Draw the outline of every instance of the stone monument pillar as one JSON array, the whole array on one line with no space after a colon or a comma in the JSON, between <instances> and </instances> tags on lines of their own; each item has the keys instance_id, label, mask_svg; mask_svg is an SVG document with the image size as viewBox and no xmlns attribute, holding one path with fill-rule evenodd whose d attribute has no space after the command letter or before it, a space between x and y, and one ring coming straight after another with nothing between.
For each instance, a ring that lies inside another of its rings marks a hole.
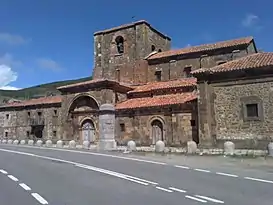
<instances>
[{"instance_id":1,"label":"stone monument pillar","mask_svg":"<svg viewBox=\"0 0 273 205\"><path fill-rule=\"evenodd\" d=\"M99 121L99 142L98 146L99 150L112 150L116 149L115 132L115 109L114 105L110 104L104 104L100 106Z\"/></svg>"}]
</instances>

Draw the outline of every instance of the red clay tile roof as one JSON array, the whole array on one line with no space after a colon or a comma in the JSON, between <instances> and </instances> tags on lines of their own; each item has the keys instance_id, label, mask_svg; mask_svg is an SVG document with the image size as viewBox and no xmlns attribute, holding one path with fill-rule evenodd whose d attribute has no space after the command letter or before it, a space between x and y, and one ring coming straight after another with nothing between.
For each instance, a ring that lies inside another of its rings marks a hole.
<instances>
[{"instance_id":1,"label":"red clay tile roof","mask_svg":"<svg viewBox=\"0 0 273 205\"><path fill-rule=\"evenodd\" d=\"M50 104L61 103L62 101L62 96L53 96L51 97L45 97L34 99L27 100L20 102L16 102L5 104L0 106L0 108L13 107L21 107L35 105L41 105Z\"/></svg>"},{"instance_id":2,"label":"red clay tile roof","mask_svg":"<svg viewBox=\"0 0 273 205\"><path fill-rule=\"evenodd\" d=\"M273 66L273 52L269 52L267 53L257 53L231 61L228 62L211 68L203 68L193 71L192 74L205 73L209 73L226 72L236 70L251 69L264 67L269 66Z\"/></svg>"},{"instance_id":3,"label":"red clay tile roof","mask_svg":"<svg viewBox=\"0 0 273 205\"><path fill-rule=\"evenodd\" d=\"M194 100L198 97L197 96L195 93L191 92L187 93L177 94L163 95L151 97L139 98L135 98L129 99L120 103L116 104L116 108L117 110L130 109L145 108L163 106L181 104L183 104L190 101Z\"/></svg>"},{"instance_id":4,"label":"red clay tile roof","mask_svg":"<svg viewBox=\"0 0 273 205\"><path fill-rule=\"evenodd\" d=\"M114 80L104 79L94 79L96 80L92 80L76 83L67 85L58 87L57 89L61 90L62 89L70 88L86 85L94 84L102 82L110 82L118 84L122 86L124 86L130 88L130 86L119 82Z\"/></svg>"},{"instance_id":5,"label":"red clay tile roof","mask_svg":"<svg viewBox=\"0 0 273 205\"><path fill-rule=\"evenodd\" d=\"M160 34L166 38L170 40L170 37L169 37L155 29L146 21L144 20L140 20L135 22L134 22L126 24L125 24L115 27L108 29L95 32L94 35L98 35L100 34L107 33L123 29L130 27L132 27L136 25L142 24L146 24L148 26L153 30Z\"/></svg>"},{"instance_id":6,"label":"red clay tile roof","mask_svg":"<svg viewBox=\"0 0 273 205\"><path fill-rule=\"evenodd\" d=\"M217 42L215 43L205 44L197 46L189 47L176 50L171 50L163 52L160 52L148 58L148 60L164 58L166 57L187 54L199 52L209 51L218 49L223 48L233 47L250 44L253 39L253 37L244 37L246 38L242 38L224 41Z\"/></svg>"},{"instance_id":7,"label":"red clay tile roof","mask_svg":"<svg viewBox=\"0 0 273 205\"><path fill-rule=\"evenodd\" d=\"M179 88L184 87L195 86L196 84L196 78L186 78L184 79L175 80L171 81L159 82L154 82L148 83L144 85L138 86L135 87L134 90L127 92L130 93L136 93L152 91L165 89L172 88Z\"/></svg>"}]
</instances>

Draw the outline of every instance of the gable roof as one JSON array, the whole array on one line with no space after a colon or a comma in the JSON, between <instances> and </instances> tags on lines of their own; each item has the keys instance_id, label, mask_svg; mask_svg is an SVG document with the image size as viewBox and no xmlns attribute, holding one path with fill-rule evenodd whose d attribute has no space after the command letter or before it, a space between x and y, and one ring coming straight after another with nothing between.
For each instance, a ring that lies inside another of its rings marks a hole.
<instances>
[{"instance_id":1,"label":"gable roof","mask_svg":"<svg viewBox=\"0 0 273 205\"><path fill-rule=\"evenodd\" d=\"M265 67L269 66L273 66L273 52L267 52L263 53L257 53L244 57L222 64L216 66L211 68L203 68L193 71L192 70L192 74L196 74L207 73L211 74L215 73L224 72L228 72L236 70L252 69Z\"/></svg>"},{"instance_id":2,"label":"gable roof","mask_svg":"<svg viewBox=\"0 0 273 205\"><path fill-rule=\"evenodd\" d=\"M211 51L223 48L236 47L250 44L253 39L253 37L245 37L243 38L235 39L231 40L223 41L212 43L195 46L179 49L175 50L171 50L163 52L160 52L149 57L148 60L150 60L164 58L172 56L184 55L187 54L200 52Z\"/></svg>"},{"instance_id":3,"label":"gable roof","mask_svg":"<svg viewBox=\"0 0 273 205\"><path fill-rule=\"evenodd\" d=\"M188 87L197 85L196 84L196 79L194 78L186 78L184 79L175 80L169 81L153 82L138 86L135 87L134 90L128 92L128 94L133 93L137 93L153 91L166 89L177 88Z\"/></svg>"},{"instance_id":4,"label":"gable roof","mask_svg":"<svg viewBox=\"0 0 273 205\"><path fill-rule=\"evenodd\" d=\"M61 103L62 101L62 96L52 96L50 97L45 97L34 99L27 100L19 102L14 102L6 104L0 106L0 108L17 107L23 107L35 105L39 105L54 104Z\"/></svg>"},{"instance_id":5,"label":"gable roof","mask_svg":"<svg viewBox=\"0 0 273 205\"><path fill-rule=\"evenodd\" d=\"M159 107L171 105L177 105L186 103L191 101L197 99L197 96L195 92L189 92L187 93L163 95L162 95L150 97L138 98L134 98L126 100L117 104L116 105L116 109L119 110L136 109L140 108L144 108Z\"/></svg>"}]
</instances>

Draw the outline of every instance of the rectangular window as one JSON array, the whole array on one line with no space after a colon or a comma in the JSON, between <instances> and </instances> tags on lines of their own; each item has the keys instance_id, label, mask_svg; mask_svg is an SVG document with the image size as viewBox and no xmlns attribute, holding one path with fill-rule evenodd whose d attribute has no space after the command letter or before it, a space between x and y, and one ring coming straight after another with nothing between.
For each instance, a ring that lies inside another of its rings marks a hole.
<instances>
[{"instance_id":1,"label":"rectangular window","mask_svg":"<svg viewBox=\"0 0 273 205\"><path fill-rule=\"evenodd\" d=\"M196 126L196 121L194 120L190 120L191 125L192 127Z\"/></svg>"},{"instance_id":2,"label":"rectangular window","mask_svg":"<svg viewBox=\"0 0 273 205\"><path fill-rule=\"evenodd\" d=\"M257 103L254 103L250 104L246 104L246 111L247 117L251 118L255 117L259 117L258 109L258 105Z\"/></svg>"},{"instance_id":3,"label":"rectangular window","mask_svg":"<svg viewBox=\"0 0 273 205\"><path fill-rule=\"evenodd\" d=\"M57 115L57 110L54 110L54 115Z\"/></svg>"},{"instance_id":4,"label":"rectangular window","mask_svg":"<svg viewBox=\"0 0 273 205\"><path fill-rule=\"evenodd\" d=\"M121 122L120 127L121 132L125 132L125 125L126 124L122 123Z\"/></svg>"},{"instance_id":5,"label":"rectangular window","mask_svg":"<svg viewBox=\"0 0 273 205\"><path fill-rule=\"evenodd\" d=\"M156 81L161 81L162 79L161 71L156 71L155 73Z\"/></svg>"},{"instance_id":6,"label":"rectangular window","mask_svg":"<svg viewBox=\"0 0 273 205\"><path fill-rule=\"evenodd\" d=\"M9 117L9 114L6 114L6 118L8 121Z\"/></svg>"},{"instance_id":7,"label":"rectangular window","mask_svg":"<svg viewBox=\"0 0 273 205\"><path fill-rule=\"evenodd\" d=\"M27 131L26 134L27 137L31 136L30 135L30 131Z\"/></svg>"},{"instance_id":8,"label":"rectangular window","mask_svg":"<svg viewBox=\"0 0 273 205\"><path fill-rule=\"evenodd\" d=\"M38 112L38 116L41 116L42 114L42 112Z\"/></svg>"},{"instance_id":9,"label":"rectangular window","mask_svg":"<svg viewBox=\"0 0 273 205\"><path fill-rule=\"evenodd\" d=\"M190 66L188 66L184 68L184 76L185 78L189 78L192 77L191 73L192 67Z\"/></svg>"},{"instance_id":10,"label":"rectangular window","mask_svg":"<svg viewBox=\"0 0 273 205\"><path fill-rule=\"evenodd\" d=\"M28 117L30 117L30 112L27 113Z\"/></svg>"},{"instance_id":11,"label":"rectangular window","mask_svg":"<svg viewBox=\"0 0 273 205\"><path fill-rule=\"evenodd\" d=\"M5 136L7 139L8 135L8 132L5 132Z\"/></svg>"},{"instance_id":12,"label":"rectangular window","mask_svg":"<svg viewBox=\"0 0 273 205\"><path fill-rule=\"evenodd\" d=\"M57 135L57 131L54 130L53 133L53 137L56 137Z\"/></svg>"}]
</instances>

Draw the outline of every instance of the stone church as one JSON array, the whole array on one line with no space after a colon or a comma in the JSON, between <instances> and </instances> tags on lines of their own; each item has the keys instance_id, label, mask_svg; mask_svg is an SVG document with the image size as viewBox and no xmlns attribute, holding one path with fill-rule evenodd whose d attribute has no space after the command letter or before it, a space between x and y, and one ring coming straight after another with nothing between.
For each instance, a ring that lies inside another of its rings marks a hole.
<instances>
[{"instance_id":1,"label":"stone church","mask_svg":"<svg viewBox=\"0 0 273 205\"><path fill-rule=\"evenodd\" d=\"M98 119L100 106L106 103L115 105L115 139L118 145L124 145L130 140L134 140L138 145L149 146L154 144L159 140L163 140L167 146L174 146L181 147L186 145L187 141L195 141L199 147L222 147L224 142L228 140L233 141L238 148L266 149L267 144L273 137L273 53L258 52L253 37L247 37L173 50L171 48L171 38L157 30L144 20L109 29L94 33L94 57L93 80L60 87L58 89L62 94L58 96L47 97L6 104L0 107L0 138L13 139L50 139L54 141L61 139L65 141L74 139L79 142L86 140L96 144L99 138Z\"/></svg>"}]
</instances>

